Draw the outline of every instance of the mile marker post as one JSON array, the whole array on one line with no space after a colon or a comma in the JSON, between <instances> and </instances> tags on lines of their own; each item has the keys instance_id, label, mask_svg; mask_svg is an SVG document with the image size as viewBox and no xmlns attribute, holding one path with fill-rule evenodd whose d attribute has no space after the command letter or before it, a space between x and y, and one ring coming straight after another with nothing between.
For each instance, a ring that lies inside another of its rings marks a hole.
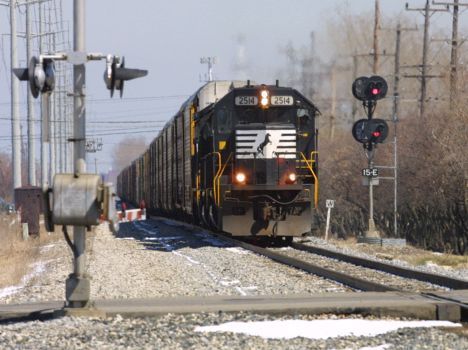
<instances>
[{"instance_id":1,"label":"mile marker post","mask_svg":"<svg viewBox=\"0 0 468 350\"><path fill-rule=\"evenodd\" d=\"M326 202L327 212L326 229L325 236L325 240L328 240L328 236L329 230L331 213L331 209L334 208L334 202L336 201L329 199L327 199Z\"/></svg>"}]
</instances>

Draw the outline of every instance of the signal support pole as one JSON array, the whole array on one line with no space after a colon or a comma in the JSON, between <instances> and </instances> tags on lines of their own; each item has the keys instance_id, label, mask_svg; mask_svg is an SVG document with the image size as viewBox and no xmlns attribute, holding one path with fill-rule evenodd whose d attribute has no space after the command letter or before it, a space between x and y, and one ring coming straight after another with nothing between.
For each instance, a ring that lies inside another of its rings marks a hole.
<instances>
[{"instance_id":1,"label":"signal support pole","mask_svg":"<svg viewBox=\"0 0 468 350\"><path fill-rule=\"evenodd\" d=\"M368 229L365 233L365 238L380 238L380 233L376 230L374 218L373 187L373 177L368 177L369 183L369 212ZM368 166L371 172L374 166L373 161L375 149L373 148L367 151L368 161Z\"/></svg>"},{"instance_id":2,"label":"signal support pole","mask_svg":"<svg viewBox=\"0 0 468 350\"><path fill-rule=\"evenodd\" d=\"M86 172L85 126L86 111L85 108L85 76L86 72L85 63L73 65L74 93L74 115L73 124L74 158L74 174L82 174ZM70 307L79 308L88 306L90 294L90 281L86 273L86 257L85 252L86 244L86 228L81 226L75 226L73 231L74 235L75 256L74 263L74 272L69 277L66 282L66 296ZM74 0L74 52L78 55L85 55L85 0Z\"/></svg>"},{"instance_id":3,"label":"signal support pole","mask_svg":"<svg viewBox=\"0 0 468 350\"><path fill-rule=\"evenodd\" d=\"M369 192L369 210L368 231L365 232L364 237L367 239L371 239L375 238L380 239L380 232L376 230L374 218L374 212L373 189L373 177L369 176L368 178ZM372 172L374 165L373 160L375 152L375 146L370 141L367 146L368 167ZM373 110L375 106L375 102L369 101L370 102L364 103L364 107L368 109L368 119L371 120L373 116Z\"/></svg>"}]
</instances>

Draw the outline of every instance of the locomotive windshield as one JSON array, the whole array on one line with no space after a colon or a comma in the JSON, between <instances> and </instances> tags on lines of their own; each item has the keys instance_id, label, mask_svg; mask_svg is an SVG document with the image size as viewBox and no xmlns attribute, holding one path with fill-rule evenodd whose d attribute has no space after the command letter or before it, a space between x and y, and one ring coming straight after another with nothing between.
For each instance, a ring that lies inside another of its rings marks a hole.
<instances>
[{"instance_id":1,"label":"locomotive windshield","mask_svg":"<svg viewBox=\"0 0 468 350\"><path fill-rule=\"evenodd\" d=\"M314 119L316 112L315 107L301 95L293 89L270 87L261 91L256 88L244 88L234 90L215 105L215 111L216 129L219 134L230 134L236 127L236 125L257 123L266 124L291 124L295 125L300 129L314 128ZM269 97L269 104L267 108L262 108L260 103L261 99L261 93L266 90Z\"/></svg>"},{"instance_id":2,"label":"locomotive windshield","mask_svg":"<svg viewBox=\"0 0 468 350\"><path fill-rule=\"evenodd\" d=\"M267 109L262 109L258 107L251 107L247 108L243 107L228 106L224 106L218 109L217 113L218 133L225 134L232 132L233 128L238 124L262 123L267 124L308 124L313 118L315 112L312 108L296 107L271 107Z\"/></svg>"}]
</instances>

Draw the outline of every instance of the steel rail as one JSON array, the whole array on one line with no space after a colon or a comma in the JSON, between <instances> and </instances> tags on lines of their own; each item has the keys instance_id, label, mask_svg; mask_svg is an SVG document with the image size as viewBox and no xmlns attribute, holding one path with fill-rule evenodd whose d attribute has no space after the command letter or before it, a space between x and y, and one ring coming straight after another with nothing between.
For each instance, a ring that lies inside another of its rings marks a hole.
<instances>
[{"instance_id":1,"label":"steel rail","mask_svg":"<svg viewBox=\"0 0 468 350\"><path fill-rule=\"evenodd\" d=\"M468 281L458 279L444 276L427 272L424 272L397 266L390 264L338 252L318 247L292 242L291 247L298 250L305 251L346 262L360 266L393 274L398 276L430 283L457 290L468 289Z\"/></svg>"},{"instance_id":2,"label":"steel rail","mask_svg":"<svg viewBox=\"0 0 468 350\"><path fill-rule=\"evenodd\" d=\"M329 269L283 254L274 251L270 249L257 246L246 242L231 238L221 234L210 232L212 234L230 243L269 258L275 261L319 276L345 285L357 290L365 291L384 292L392 292L399 291L398 289L381 284L369 281L343 273Z\"/></svg>"}]
</instances>

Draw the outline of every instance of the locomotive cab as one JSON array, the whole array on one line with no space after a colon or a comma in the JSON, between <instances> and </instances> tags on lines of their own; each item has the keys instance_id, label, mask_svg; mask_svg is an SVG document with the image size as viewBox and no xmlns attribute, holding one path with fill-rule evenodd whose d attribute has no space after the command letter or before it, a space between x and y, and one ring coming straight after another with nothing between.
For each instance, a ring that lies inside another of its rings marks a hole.
<instances>
[{"instance_id":1,"label":"locomotive cab","mask_svg":"<svg viewBox=\"0 0 468 350\"><path fill-rule=\"evenodd\" d=\"M195 161L195 181L198 185L196 193L198 217L204 224L237 236L296 236L310 232L313 212L317 204L318 181L317 176L317 131L315 127L315 118L318 113L316 107L296 90L284 87L259 85L233 89L215 104L207 108L196 116L197 130L196 138L197 154Z\"/></svg>"}]
</instances>

